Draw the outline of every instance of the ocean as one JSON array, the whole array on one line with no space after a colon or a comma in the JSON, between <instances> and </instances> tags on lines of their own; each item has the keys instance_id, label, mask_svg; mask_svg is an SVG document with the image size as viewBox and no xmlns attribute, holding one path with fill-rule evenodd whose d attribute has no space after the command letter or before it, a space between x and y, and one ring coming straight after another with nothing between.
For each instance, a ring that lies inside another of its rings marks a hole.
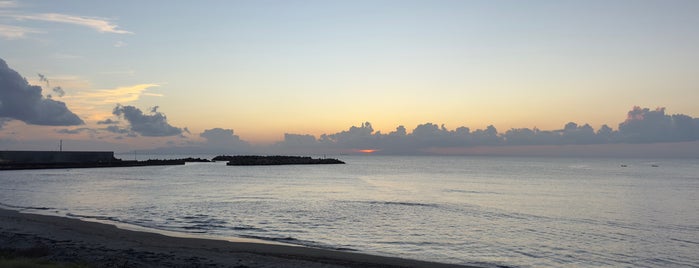
<instances>
[{"instance_id":1,"label":"ocean","mask_svg":"<svg viewBox=\"0 0 699 268\"><path fill-rule=\"evenodd\" d=\"M6 171L0 172L0 205L25 211L110 222L158 230L225 239L238 237L439 262L498 267L600 267L699 267L699 159L547 158L434 156L368 156L339 156L347 165L271 166L227 166L223 163L189 163L182 166Z\"/></svg>"}]
</instances>

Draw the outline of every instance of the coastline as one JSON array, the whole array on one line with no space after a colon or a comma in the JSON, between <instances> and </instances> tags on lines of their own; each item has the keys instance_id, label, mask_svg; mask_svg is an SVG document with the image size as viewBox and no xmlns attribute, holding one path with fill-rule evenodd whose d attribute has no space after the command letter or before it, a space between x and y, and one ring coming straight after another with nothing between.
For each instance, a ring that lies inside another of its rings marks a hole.
<instances>
[{"instance_id":1,"label":"coastline","mask_svg":"<svg viewBox=\"0 0 699 268\"><path fill-rule=\"evenodd\" d=\"M235 242L222 240L168 236L156 233L122 229L116 227L115 225L56 216L24 213L19 211L0 208L0 250L5 251L24 252L29 251L41 256L35 256L49 261L86 263L95 267L265 267L420 267L474 267L451 264L447 264L372 255L360 253L311 248L299 246L249 242Z\"/></svg>"}]
</instances>

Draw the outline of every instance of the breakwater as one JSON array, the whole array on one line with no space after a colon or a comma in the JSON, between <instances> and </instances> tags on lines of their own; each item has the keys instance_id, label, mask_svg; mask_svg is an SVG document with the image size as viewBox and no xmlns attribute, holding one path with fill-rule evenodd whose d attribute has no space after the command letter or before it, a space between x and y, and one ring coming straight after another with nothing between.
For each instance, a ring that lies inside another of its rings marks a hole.
<instances>
[{"instance_id":1,"label":"breakwater","mask_svg":"<svg viewBox=\"0 0 699 268\"><path fill-rule=\"evenodd\" d=\"M143 161L129 160L123 160L115 158L113 152L74 151L0 151L0 170L51 169L93 168L112 167L132 167L145 166L168 165L183 165L187 162L211 162L207 159L195 158L171 159L164 160L156 159L151 159Z\"/></svg>"},{"instance_id":2,"label":"breakwater","mask_svg":"<svg viewBox=\"0 0 699 268\"><path fill-rule=\"evenodd\" d=\"M242 156L218 156L212 159L214 161L228 161L227 166L239 166L262 165L298 165L331 164L345 164L344 162L337 159L329 158L316 158L296 156L267 156L246 155Z\"/></svg>"}]
</instances>

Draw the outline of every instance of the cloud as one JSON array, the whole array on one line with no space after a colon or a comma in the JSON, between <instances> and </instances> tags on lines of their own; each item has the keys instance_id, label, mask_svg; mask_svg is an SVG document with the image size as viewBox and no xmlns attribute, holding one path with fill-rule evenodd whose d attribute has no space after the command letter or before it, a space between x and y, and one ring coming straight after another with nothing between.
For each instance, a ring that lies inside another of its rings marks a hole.
<instances>
[{"instance_id":1,"label":"cloud","mask_svg":"<svg viewBox=\"0 0 699 268\"><path fill-rule=\"evenodd\" d=\"M121 41L117 41L113 46L118 48L127 46L128 44L125 42Z\"/></svg>"},{"instance_id":2,"label":"cloud","mask_svg":"<svg viewBox=\"0 0 699 268\"><path fill-rule=\"evenodd\" d=\"M42 33L42 32L34 29L23 27L8 25L0 24L0 37L10 40L21 39L26 38L28 34L37 33Z\"/></svg>"},{"instance_id":3,"label":"cloud","mask_svg":"<svg viewBox=\"0 0 699 268\"><path fill-rule=\"evenodd\" d=\"M65 53L54 53L51 57L55 59L62 60L68 60L79 59L83 58L82 56Z\"/></svg>"},{"instance_id":4,"label":"cloud","mask_svg":"<svg viewBox=\"0 0 699 268\"><path fill-rule=\"evenodd\" d=\"M132 32L124 30L116 29L119 27L108 20L101 18L75 16L56 13L44 13L40 14L11 14L9 16L19 20L32 20L52 22L71 24L91 28L99 32L104 33L127 34L132 34Z\"/></svg>"},{"instance_id":5,"label":"cloud","mask_svg":"<svg viewBox=\"0 0 699 268\"><path fill-rule=\"evenodd\" d=\"M104 125L108 125L119 124L120 122L115 120L109 119L104 119L106 120L101 120L97 122L97 124Z\"/></svg>"},{"instance_id":6,"label":"cloud","mask_svg":"<svg viewBox=\"0 0 699 268\"><path fill-rule=\"evenodd\" d=\"M326 135L321 135L320 140L321 143L333 143L343 147L371 147L373 143L377 140L378 135L373 134L374 130L370 122L366 122L361 124L361 126L354 126L350 127L347 131L342 131L334 134Z\"/></svg>"},{"instance_id":7,"label":"cloud","mask_svg":"<svg viewBox=\"0 0 699 268\"><path fill-rule=\"evenodd\" d=\"M173 141L168 142L169 146L144 151L161 154L215 154L219 155L226 154L242 154L253 153L254 147L249 143L243 140L237 135L235 135L233 129L214 128L212 129L208 129L198 135L205 140L202 142L187 140L179 147ZM259 154L259 150L254 152Z\"/></svg>"},{"instance_id":8,"label":"cloud","mask_svg":"<svg viewBox=\"0 0 699 268\"><path fill-rule=\"evenodd\" d=\"M367 122L357 126L352 126L347 130L332 134L322 134L318 140L313 135L285 134L284 140L273 145L268 149L285 152L314 153L336 152L334 153L356 152L362 149L373 149L385 154L411 154L432 153L449 150L454 148L536 146L584 146L606 144L678 142L686 142L699 141L699 119L680 114L666 115L664 107L653 110L646 108L634 107L628 114L626 120L618 125L620 130L616 131L606 125L602 125L597 131L588 124L566 123L561 129L551 130L544 130L524 128L512 129L500 134L493 125L473 131L464 126L451 130L442 125L431 123L420 124L410 132L403 126L397 127L395 131L385 134L374 132L371 123Z\"/></svg>"},{"instance_id":9,"label":"cloud","mask_svg":"<svg viewBox=\"0 0 699 268\"><path fill-rule=\"evenodd\" d=\"M628 112L626 120L619 124L619 136L623 141L635 143L667 142L682 141L693 141L699 139L699 119L692 118L688 116L679 114L673 115L665 115L665 108L657 108L653 110L636 106L632 110Z\"/></svg>"},{"instance_id":10,"label":"cloud","mask_svg":"<svg viewBox=\"0 0 699 268\"><path fill-rule=\"evenodd\" d=\"M5 118L0 117L0 130L3 129L4 125L8 122L12 120L11 119Z\"/></svg>"},{"instance_id":11,"label":"cloud","mask_svg":"<svg viewBox=\"0 0 699 268\"><path fill-rule=\"evenodd\" d=\"M147 91L160 85L154 84L139 84L137 85L120 87L112 89L84 89L74 94L67 95L62 99L76 107L76 112L90 120L103 120L113 115L111 111L116 104L127 104L138 100L144 96L150 96L157 97L164 96L161 94L151 93ZM72 81L69 81L78 86L83 86ZM51 80L57 80L55 78Z\"/></svg>"},{"instance_id":12,"label":"cloud","mask_svg":"<svg viewBox=\"0 0 699 268\"><path fill-rule=\"evenodd\" d=\"M204 138L206 141L203 145L209 148L232 149L243 147L247 148L247 147L251 146L246 141L241 140L239 136L234 134L234 130L232 129L212 128L214 129L208 129L201 133L200 137Z\"/></svg>"},{"instance_id":13,"label":"cloud","mask_svg":"<svg viewBox=\"0 0 699 268\"><path fill-rule=\"evenodd\" d=\"M135 75L136 71L134 70L118 70L116 71L104 71L100 72L100 74L105 75L112 75L127 76L131 76Z\"/></svg>"},{"instance_id":14,"label":"cloud","mask_svg":"<svg viewBox=\"0 0 699 268\"><path fill-rule=\"evenodd\" d=\"M122 117L129 123L131 131L135 132L143 136L154 137L174 136L183 134L183 129L172 126L168 123L165 115L157 111L157 106L152 108L150 112L152 114L145 114L139 109L133 106L126 106L118 105L113 109L113 114L117 116Z\"/></svg>"},{"instance_id":15,"label":"cloud","mask_svg":"<svg viewBox=\"0 0 699 268\"><path fill-rule=\"evenodd\" d=\"M159 84L138 84L131 86L120 87L113 89L104 89L89 91L83 91L83 93L70 97L72 99L78 102L108 104L114 104L132 102L137 100L143 95L160 97L164 95L153 93L147 93L146 90L155 87L159 87Z\"/></svg>"},{"instance_id":16,"label":"cloud","mask_svg":"<svg viewBox=\"0 0 699 268\"><path fill-rule=\"evenodd\" d=\"M40 82L44 82L48 88L49 86L50 88L50 83L47 77L44 75L40 73L36 74L38 75L39 79Z\"/></svg>"},{"instance_id":17,"label":"cloud","mask_svg":"<svg viewBox=\"0 0 699 268\"><path fill-rule=\"evenodd\" d=\"M50 78L50 84L59 85L63 88L86 90L90 89L92 87L89 81L83 78L78 76L68 75L52 75ZM31 84L39 85L40 84L46 84L46 81L42 81L41 77L37 76L39 79L29 78L26 80ZM48 75L44 77L48 80ZM47 89L48 87L51 85L47 85Z\"/></svg>"},{"instance_id":18,"label":"cloud","mask_svg":"<svg viewBox=\"0 0 699 268\"><path fill-rule=\"evenodd\" d=\"M695 142L699 147L699 119L680 114L666 115L664 108L652 109L634 107L628 114L626 120L620 124L619 130L615 130L605 124L596 130L590 125L571 122L562 125L560 129L547 130L520 128L499 132L495 126L472 130L464 125L451 129L443 125L428 122L417 126L410 131L404 126L397 126L395 130L385 134L375 130L369 121L336 133L323 134L318 137L308 134L297 134L285 133L283 140L272 145L252 145L235 134L234 129L214 128L206 130L199 135L204 141L183 140L178 147L172 140L170 146L150 150L151 152L181 154L203 153L208 154L241 154L248 153L309 155L355 153L372 151L381 154L470 154L503 155L602 155L610 152L605 148L620 148L626 151L623 155L635 154L633 150L629 149L628 144L671 142ZM120 139L124 137L151 136L161 137L181 135L188 130L169 125L165 116L155 106L146 114L136 107L117 105L112 113L128 121L128 126L120 126L118 121L110 119L99 121L98 124L110 125L102 130L120 135L113 139ZM63 134L75 134L88 131L84 129L60 130ZM685 150L680 153L685 156L698 155ZM659 155L671 155L670 151Z\"/></svg>"},{"instance_id":19,"label":"cloud","mask_svg":"<svg viewBox=\"0 0 699 268\"><path fill-rule=\"evenodd\" d=\"M105 130L113 133L120 134L132 134L132 131L128 129L120 127L115 125L113 125L106 127Z\"/></svg>"},{"instance_id":20,"label":"cloud","mask_svg":"<svg viewBox=\"0 0 699 268\"><path fill-rule=\"evenodd\" d=\"M59 97L63 97L65 94L65 92L62 87L58 86L52 88L52 92L54 92ZM47 88L50 87L50 82L48 78L44 75L40 73L38 73L39 81L45 83ZM52 98L52 95L49 94L48 96L47 94L47 98Z\"/></svg>"},{"instance_id":21,"label":"cloud","mask_svg":"<svg viewBox=\"0 0 699 268\"><path fill-rule=\"evenodd\" d=\"M63 102L53 100L42 96L42 87L29 85L26 80L20 74L13 70L6 64L4 60L0 59L0 117L4 117L19 120L29 124L40 125L65 126L84 124L83 120L69 110Z\"/></svg>"},{"instance_id":22,"label":"cloud","mask_svg":"<svg viewBox=\"0 0 699 268\"><path fill-rule=\"evenodd\" d=\"M214 129L208 129L201 133L200 136L205 139L207 143L216 145L223 144L232 143L240 141L239 136L235 135L233 129L212 128Z\"/></svg>"},{"instance_id":23,"label":"cloud","mask_svg":"<svg viewBox=\"0 0 699 268\"><path fill-rule=\"evenodd\" d=\"M61 88L63 87L57 86L52 89L53 92L60 97L63 97L65 95L65 91Z\"/></svg>"},{"instance_id":24,"label":"cloud","mask_svg":"<svg viewBox=\"0 0 699 268\"><path fill-rule=\"evenodd\" d=\"M0 1L0 8L14 8L19 6L17 2L16 1L2 0L4 1Z\"/></svg>"},{"instance_id":25,"label":"cloud","mask_svg":"<svg viewBox=\"0 0 699 268\"><path fill-rule=\"evenodd\" d=\"M87 128L78 128L74 129L62 129L56 130L57 133L62 134L67 134L72 135L79 134L83 132L87 132L91 134L96 134L97 132L98 131L93 129Z\"/></svg>"}]
</instances>

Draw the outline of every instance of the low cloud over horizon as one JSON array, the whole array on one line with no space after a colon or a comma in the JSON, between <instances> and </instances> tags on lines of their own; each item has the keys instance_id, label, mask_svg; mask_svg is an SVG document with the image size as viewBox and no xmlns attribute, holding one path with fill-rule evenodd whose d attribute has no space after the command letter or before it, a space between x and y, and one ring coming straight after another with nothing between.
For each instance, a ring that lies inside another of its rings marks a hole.
<instances>
[{"instance_id":1,"label":"low cloud over horizon","mask_svg":"<svg viewBox=\"0 0 699 268\"><path fill-rule=\"evenodd\" d=\"M614 130L606 124L596 130L588 124L579 125L573 121L566 124L560 130L546 130L523 128L515 128L500 132L495 126L491 125L484 129L472 130L464 125L451 130L442 125L430 123L420 124L409 133L403 125L388 133L375 132L370 122L333 134L324 134L317 138L306 134L285 134L283 141L276 143L272 147L280 151L292 151L305 150L311 152L327 152L331 151L356 152L367 150L388 154L422 153L440 151L435 149L446 148L494 146L571 145L620 144L640 144L674 142L690 142L699 140L699 119L681 114L667 115L664 108L649 109L636 106L629 111L626 120L618 124L618 130Z\"/></svg>"},{"instance_id":2,"label":"low cloud over horizon","mask_svg":"<svg viewBox=\"0 0 699 268\"><path fill-rule=\"evenodd\" d=\"M636 106L629 111L625 120L618 124L617 131L605 124L596 130L588 124L566 123L561 129L549 130L522 128L513 128L502 132L492 125L485 128L472 130L464 125L451 130L445 126L432 123L420 124L410 131L402 125L387 133L375 131L371 123L367 122L336 133L320 135L285 133L283 140L270 145L254 145L234 134L234 129L214 128L204 130L199 136L204 141L196 141L185 135L189 130L170 125L165 114L159 112L157 106L150 109L150 114L145 113L135 106L116 105L112 114L124 120L105 119L96 123L104 128L82 128L56 130L59 134L74 135L86 132L93 136L106 132L119 135L114 138L118 140L142 137L179 137L181 142L170 141L166 147L138 150L156 153L239 154L338 154L371 152L381 154L460 154L459 148L470 148L487 147L498 148L536 146L555 147L574 145L581 146L593 146L615 144L646 144L699 141L699 119L681 114L668 115L665 108L650 109Z\"/></svg>"},{"instance_id":3,"label":"low cloud over horizon","mask_svg":"<svg viewBox=\"0 0 699 268\"><path fill-rule=\"evenodd\" d=\"M410 132L403 126L398 126L394 131L383 133L374 130L371 123L367 122L333 134L324 134L317 137L313 135L285 133L283 140L271 145L252 145L234 134L232 129L213 128L205 130L200 136L206 140L204 143L192 143L187 146L158 148L149 151L156 152L237 153L294 154L327 154L372 152L382 154L415 154L454 153L454 148L496 147L501 148L517 146L562 146L577 145L590 146L614 144L645 144L675 142L688 142L699 141L699 119L680 114L667 115L664 108L653 109L634 107L628 112L626 120L619 123L617 131L605 124L596 130L588 124L579 125L571 121L558 130L546 130L523 128L514 128L501 132L491 125L484 129L472 130L465 126L449 129L444 126L431 123L420 124Z\"/></svg>"}]
</instances>

